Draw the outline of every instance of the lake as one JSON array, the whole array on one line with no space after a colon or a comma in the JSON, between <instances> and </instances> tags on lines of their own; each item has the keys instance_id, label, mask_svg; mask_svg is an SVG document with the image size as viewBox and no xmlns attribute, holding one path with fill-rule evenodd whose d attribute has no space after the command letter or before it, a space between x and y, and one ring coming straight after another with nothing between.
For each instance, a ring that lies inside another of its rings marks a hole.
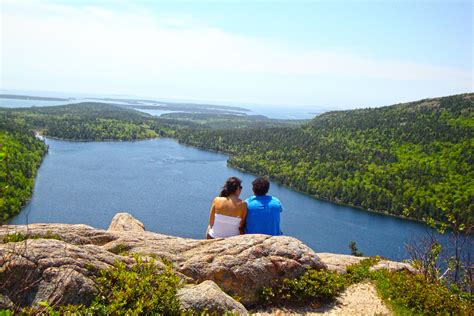
<instances>
[{"instance_id":1,"label":"lake","mask_svg":"<svg viewBox=\"0 0 474 316\"><path fill-rule=\"evenodd\" d=\"M147 230L182 237L203 238L207 227L210 204L227 178L235 175L243 180L243 198L249 197L254 176L228 167L226 155L205 151L182 145L171 139L157 139L133 142L72 142L46 139L49 151L38 172L32 201L18 216L11 220L10 224L41 223L83 223L105 230L116 212L128 212L143 222ZM398 260L408 257L403 244L416 236L423 236L433 230L417 222L381 215L350 207L317 200L311 197L271 182L270 193L278 197L282 202L284 209L281 220L283 234L298 238L318 252L350 253L348 247L349 241L356 241L359 249L367 255L379 255Z\"/></svg>"}]
</instances>

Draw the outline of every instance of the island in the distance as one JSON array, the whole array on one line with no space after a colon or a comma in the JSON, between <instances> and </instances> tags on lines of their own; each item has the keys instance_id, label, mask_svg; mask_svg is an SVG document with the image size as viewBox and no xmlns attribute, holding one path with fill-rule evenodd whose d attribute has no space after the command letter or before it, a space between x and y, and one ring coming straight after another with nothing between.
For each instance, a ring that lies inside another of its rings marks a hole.
<instances>
[{"instance_id":1,"label":"island in the distance","mask_svg":"<svg viewBox=\"0 0 474 316\"><path fill-rule=\"evenodd\" d=\"M48 101L68 101L74 99L72 98L65 98L49 97L31 96L25 95L5 94L0 94L0 99L10 99L25 100L29 100Z\"/></svg>"}]
</instances>

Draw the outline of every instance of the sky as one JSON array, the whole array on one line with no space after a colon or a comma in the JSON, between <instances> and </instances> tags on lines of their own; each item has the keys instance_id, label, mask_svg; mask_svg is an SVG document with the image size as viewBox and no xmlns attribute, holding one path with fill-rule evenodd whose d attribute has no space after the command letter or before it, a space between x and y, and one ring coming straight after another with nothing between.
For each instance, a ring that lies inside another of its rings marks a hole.
<instances>
[{"instance_id":1,"label":"sky","mask_svg":"<svg viewBox=\"0 0 474 316\"><path fill-rule=\"evenodd\" d=\"M176 99L227 104L264 104L279 107L319 107L350 108L386 105L432 97L473 92L473 2L451 0L399 1L237 1L53 1L1 0L0 89L50 91L107 95Z\"/></svg>"}]
</instances>

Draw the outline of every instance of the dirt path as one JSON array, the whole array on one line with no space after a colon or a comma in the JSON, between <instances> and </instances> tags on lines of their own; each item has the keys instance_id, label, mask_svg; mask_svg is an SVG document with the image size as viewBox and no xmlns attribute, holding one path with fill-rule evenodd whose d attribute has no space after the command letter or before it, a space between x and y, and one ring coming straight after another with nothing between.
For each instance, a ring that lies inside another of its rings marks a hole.
<instances>
[{"instance_id":1,"label":"dirt path","mask_svg":"<svg viewBox=\"0 0 474 316\"><path fill-rule=\"evenodd\" d=\"M373 285L369 283L361 283L352 285L348 288L337 298L335 302L327 306L316 308L308 307L292 308L274 309L270 311L259 311L252 315L258 316L277 315L281 316L286 315L360 315L391 315L391 312L378 296Z\"/></svg>"}]
</instances>

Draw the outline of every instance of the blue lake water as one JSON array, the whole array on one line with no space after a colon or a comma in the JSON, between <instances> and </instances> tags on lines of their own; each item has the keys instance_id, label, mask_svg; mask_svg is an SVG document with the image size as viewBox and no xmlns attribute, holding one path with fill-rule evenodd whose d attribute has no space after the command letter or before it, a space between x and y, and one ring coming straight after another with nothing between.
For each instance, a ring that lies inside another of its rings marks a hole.
<instances>
[{"instance_id":1,"label":"blue lake water","mask_svg":"<svg viewBox=\"0 0 474 316\"><path fill-rule=\"evenodd\" d=\"M47 139L49 150L38 173L32 201L11 223L15 224L36 223L83 223L99 228L107 229L113 215L118 212L128 212L145 223L147 230L183 237L203 238L208 221L210 203L228 176L236 176L243 179L243 199L251 195L251 182L255 176L227 167L227 156L182 145L171 139L158 139L134 142L72 142ZM349 253L348 245L350 241L356 241L359 248L367 255L380 255L399 260L407 257L404 244L416 236L425 236L431 229L420 223L372 213L358 209L317 200L309 196L272 183L270 192L281 200L284 207L282 215L282 229L285 235L293 236L303 241L318 252Z\"/></svg>"}]
</instances>

